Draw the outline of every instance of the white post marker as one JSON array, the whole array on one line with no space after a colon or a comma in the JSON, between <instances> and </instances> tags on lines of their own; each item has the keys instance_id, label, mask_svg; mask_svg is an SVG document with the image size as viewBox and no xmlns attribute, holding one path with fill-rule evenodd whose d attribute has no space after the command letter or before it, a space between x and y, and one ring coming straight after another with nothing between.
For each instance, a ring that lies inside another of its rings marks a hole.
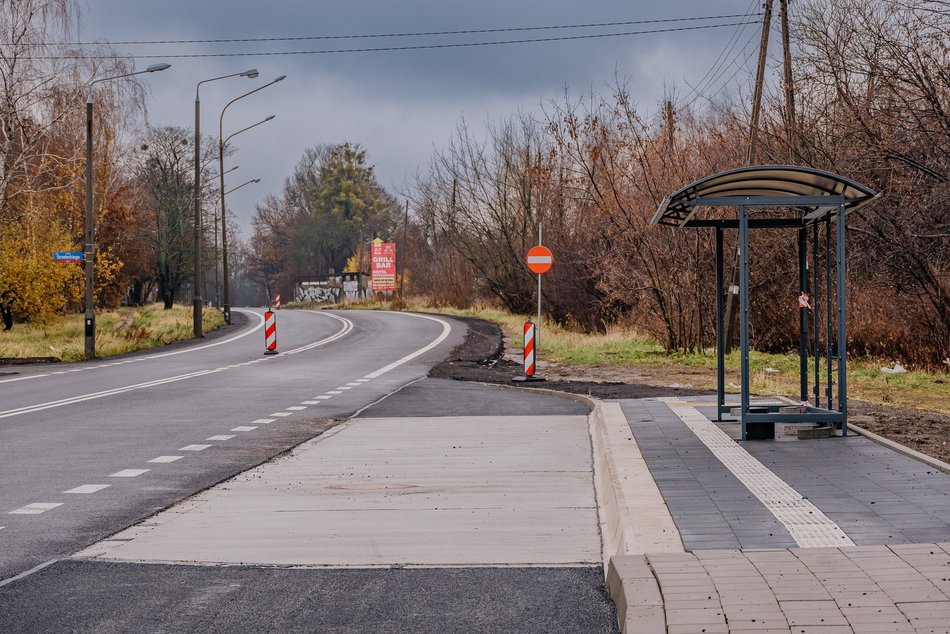
<instances>
[{"instance_id":1,"label":"white post marker","mask_svg":"<svg viewBox=\"0 0 950 634\"><path fill-rule=\"evenodd\" d=\"M526 258L526 264L529 270L537 275L538 280L537 303L537 321L534 325L530 321L525 323L524 357L525 375L513 378L515 382L534 381L543 381L544 378L536 374L536 356L539 348L541 313L541 276L553 266L553 254L549 249L541 245L541 225L539 224L538 232L539 244L528 251ZM531 359L529 374L529 342Z\"/></svg>"}]
</instances>

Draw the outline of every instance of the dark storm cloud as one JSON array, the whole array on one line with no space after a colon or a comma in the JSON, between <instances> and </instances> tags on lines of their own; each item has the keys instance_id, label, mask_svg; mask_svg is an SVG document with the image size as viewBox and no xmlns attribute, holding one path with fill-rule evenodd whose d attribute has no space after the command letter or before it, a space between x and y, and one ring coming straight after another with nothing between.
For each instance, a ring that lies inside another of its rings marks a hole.
<instances>
[{"instance_id":1,"label":"dark storm cloud","mask_svg":"<svg viewBox=\"0 0 950 634\"><path fill-rule=\"evenodd\" d=\"M150 121L155 124L190 125L195 82L209 77L257 66L262 80L287 73L288 80L243 101L227 112L226 128L232 131L274 112L278 119L240 138L233 184L256 176L265 179L256 192L249 187L234 195L235 210L246 223L256 202L266 191L277 191L306 146L352 139L366 146L384 184L397 188L435 148L444 144L462 114L475 125L519 111L536 112L540 103L559 96L566 85L572 91L603 90L617 75L628 81L635 98L649 109L662 97L664 87L701 79L736 29L722 29L570 41L466 48L302 56L169 59L174 68L150 79ZM582 2L561 0L455 2L416 0L382 2L365 0L272 2L168 0L161 3L141 3L124 0L90 0L84 10L82 39L130 40L289 37L502 28L744 13L758 5L752 0L671 0ZM567 31L541 31L417 37L241 43L118 46L123 53L154 54L253 52L331 49L489 41L686 26L680 25L631 25ZM228 99L257 84L246 80L225 80L202 88L205 133L217 129L217 114ZM741 37L740 48L756 30L750 26ZM139 60L140 67L156 60Z\"/></svg>"}]
</instances>

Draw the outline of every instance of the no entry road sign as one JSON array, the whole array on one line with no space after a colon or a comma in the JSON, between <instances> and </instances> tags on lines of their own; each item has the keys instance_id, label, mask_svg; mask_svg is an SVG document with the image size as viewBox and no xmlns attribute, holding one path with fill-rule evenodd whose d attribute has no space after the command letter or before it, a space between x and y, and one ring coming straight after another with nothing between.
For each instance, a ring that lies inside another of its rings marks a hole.
<instances>
[{"instance_id":1,"label":"no entry road sign","mask_svg":"<svg viewBox=\"0 0 950 634\"><path fill-rule=\"evenodd\" d=\"M549 271L553 264L553 253L546 247L538 245L531 248L527 253L526 262L527 266L531 272L539 275Z\"/></svg>"}]
</instances>

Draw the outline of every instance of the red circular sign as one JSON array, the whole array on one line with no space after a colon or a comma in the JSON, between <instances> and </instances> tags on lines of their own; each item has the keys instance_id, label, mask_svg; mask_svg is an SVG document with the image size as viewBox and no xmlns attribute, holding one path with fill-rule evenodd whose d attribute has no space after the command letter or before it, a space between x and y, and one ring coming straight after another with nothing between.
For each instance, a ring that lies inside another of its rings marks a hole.
<instances>
[{"instance_id":1,"label":"red circular sign","mask_svg":"<svg viewBox=\"0 0 950 634\"><path fill-rule=\"evenodd\" d=\"M541 246L535 246L530 249L527 254L526 261L527 266L531 272L538 274L542 274L550 270L553 264L553 254L547 247Z\"/></svg>"}]
</instances>

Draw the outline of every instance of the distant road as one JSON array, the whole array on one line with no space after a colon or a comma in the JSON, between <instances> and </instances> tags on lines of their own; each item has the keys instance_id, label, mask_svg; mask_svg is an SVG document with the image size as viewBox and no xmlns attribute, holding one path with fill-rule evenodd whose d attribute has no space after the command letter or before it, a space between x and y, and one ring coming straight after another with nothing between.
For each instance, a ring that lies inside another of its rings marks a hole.
<instances>
[{"instance_id":1,"label":"distant road","mask_svg":"<svg viewBox=\"0 0 950 634\"><path fill-rule=\"evenodd\" d=\"M422 376L464 338L465 325L444 318L372 311L284 311L278 312L278 356L264 356L261 311L244 311L249 323L229 334L183 347L87 363L16 367L17 374L0 376L0 581L67 555L116 532L192 494L278 454L378 400Z\"/></svg>"}]
</instances>

